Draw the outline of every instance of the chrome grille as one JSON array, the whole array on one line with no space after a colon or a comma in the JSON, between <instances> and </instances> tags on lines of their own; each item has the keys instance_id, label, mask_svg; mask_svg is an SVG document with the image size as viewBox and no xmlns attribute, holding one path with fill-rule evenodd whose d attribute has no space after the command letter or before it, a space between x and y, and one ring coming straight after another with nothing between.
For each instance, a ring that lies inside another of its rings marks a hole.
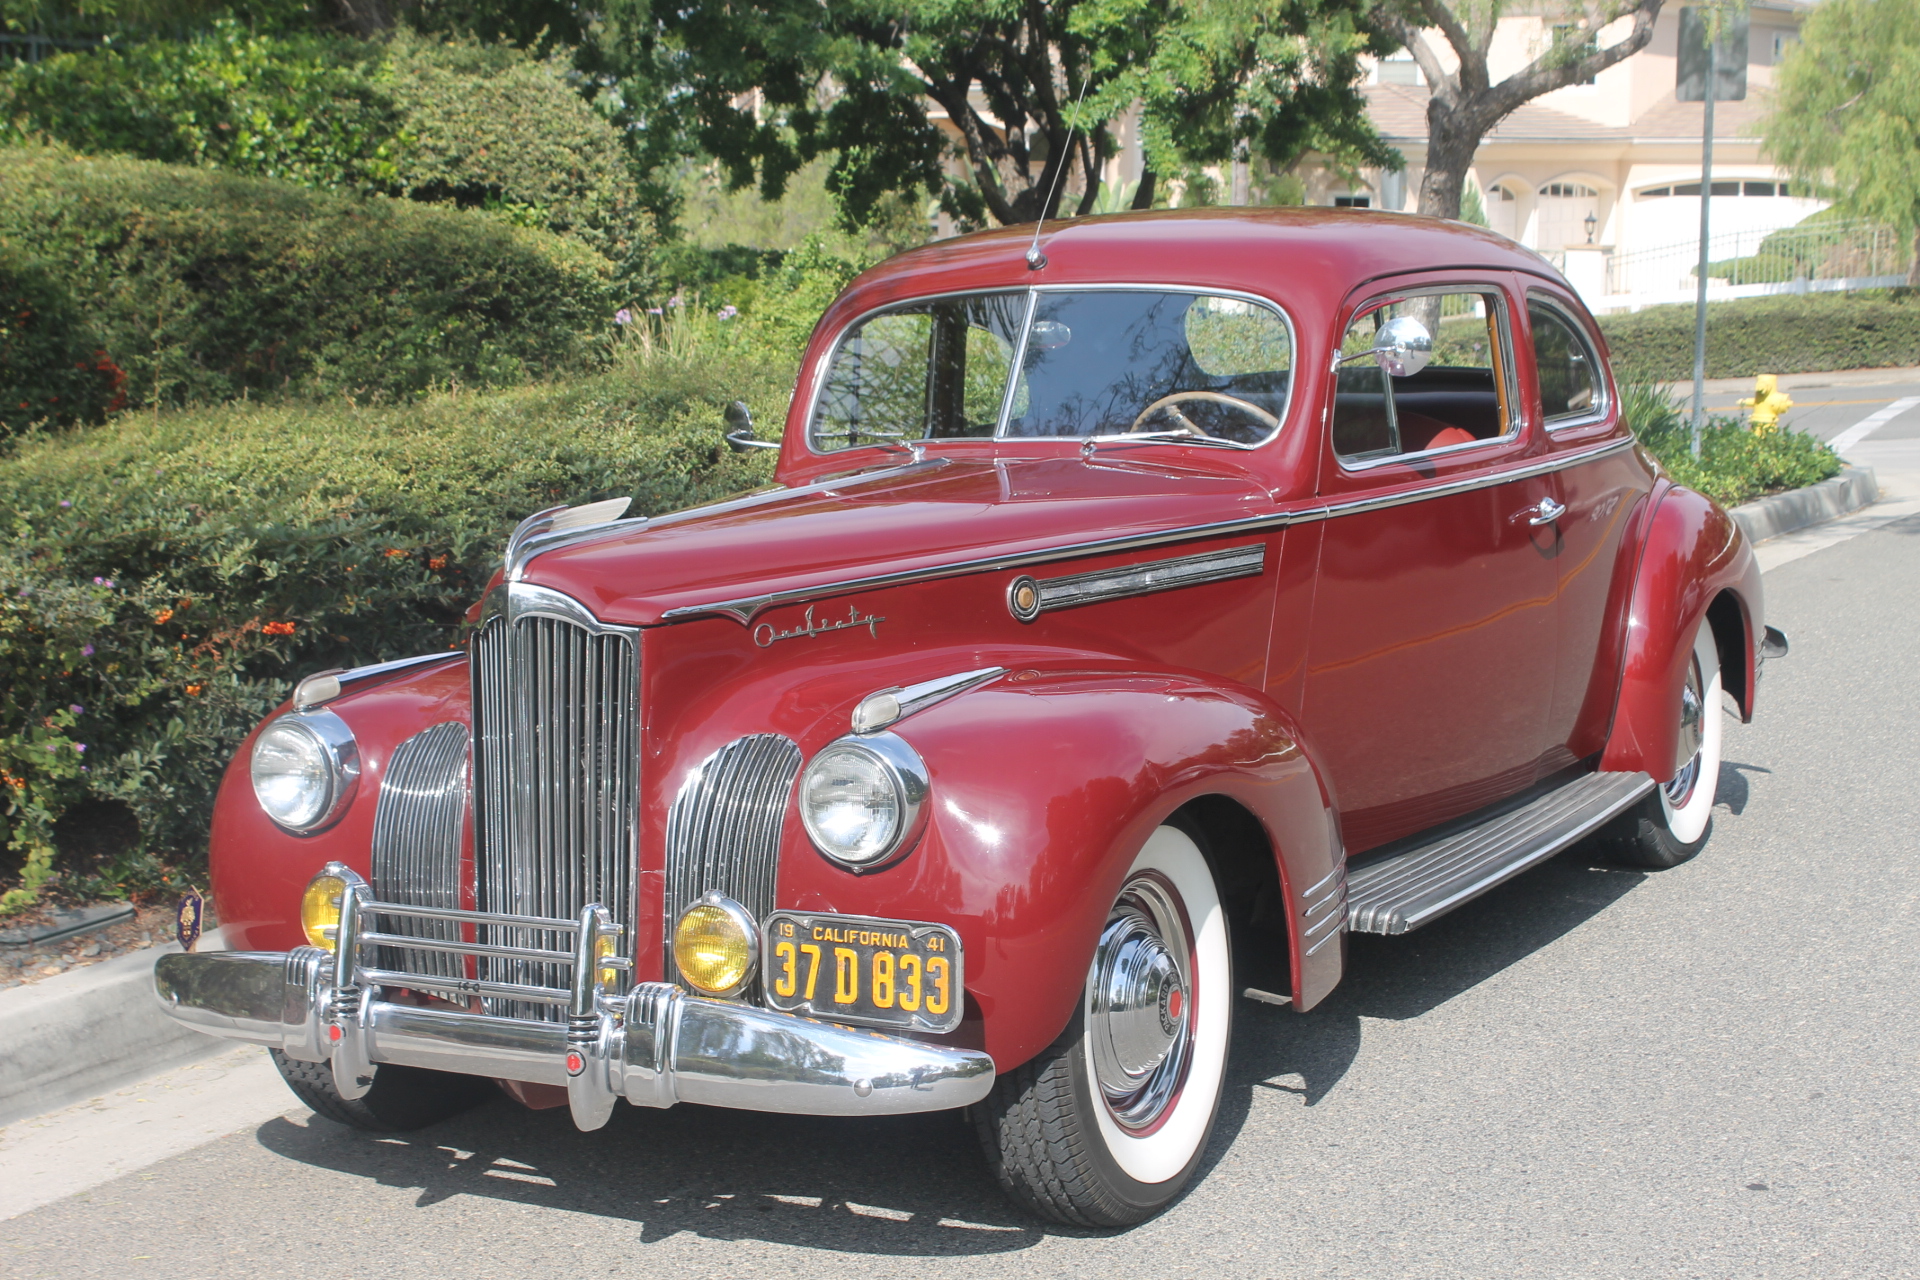
<instances>
[{"instance_id":1,"label":"chrome grille","mask_svg":"<svg viewBox=\"0 0 1920 1280\"><path fill-rule=\"evenodd\" d=\"M371 871L375 899L408 906L453 909L461 908L461 837L466 805L467 728L456 721L435 724L403 742L395 751L383 776L371 842ZM380 946L377 963L380 968L428 976L465 977L461 956L439 951ZM442 919L383 916L375 926L387 933L446 942L460 942L459 923Z\"/></svg>"},{"instance_id":2,"label":"chrome grille","mask_svg":"<svg viewBox=\"0 0 1920 1280\"><path fill-rule=\"evenodd\" d=\"M476 634L472 644L477 745L475 756L477 905L482 913L572 919L590 901L606 906L618 925L632 927L638 768L638 632L601 625L578 603L552 592L514 584L505 614L494 614ZM564 966L513 958L481 957L481 980L536 986L565 986ZM564 951L568 943L555 931L506 924L482 926L481 941L498 946ZM535 1020L559 1020L560 1008L491 997L484 1002L489 1013Z\"/></svg>"},{"instance_id":3,"label":"chrome grille","mask_svg":"<svg viewBox=\"0 0 1920 1280\"><path fill-rule=\"evenodd\" d=\"M682 911L705 892L716 891L736 900L760 921L773 909L780 836L790 794L802 761L799 747L783 735L765 734L738 738L710 756L686 783L670 809L666 840L665 935L670 947L673 925Z\"/></svg>"}]
</instances>

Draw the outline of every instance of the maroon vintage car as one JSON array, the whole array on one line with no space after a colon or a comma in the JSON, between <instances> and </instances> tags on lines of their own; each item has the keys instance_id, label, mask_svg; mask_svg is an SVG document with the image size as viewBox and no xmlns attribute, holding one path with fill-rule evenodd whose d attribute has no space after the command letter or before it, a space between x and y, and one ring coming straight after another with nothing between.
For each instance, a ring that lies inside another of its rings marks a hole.
<instances>
[{"instance_id":1,"label":"maroon vintage car","mask_svg":"<svg viewBox=\"0 0 1920 1280\"><path fill-rule=\"evenodd\" d=\"M1742 532L1713 502L1672 484L1627 433L1598 330L1564 280L1533 253L1471 226L1360 211L1220 209L1124 215L962 237L899 256L858 278L828 310L807 349L772 489L692 511L635 517L619 501L541 512L515 531L462 650L310 677L246 745L219 794L211 861L228 951L163 957L155 981L173 1016L202 1030L269 1046L294 1092L321 1113L369 1129L426 1125L500 1089L598 1128L618 1100L853 1116L970 1107L996 1175L1030 1209L1072 1224L1133 1224L1165 1206L1192 1177L1215 1119L1235 1002L1247 996L1310 1010L1340 981L1348 932L1405 933L1592 833L1637 865L1672 866L1706 840L1719 766L1722 694L1751 714L1760 657L1785 645L1763 626L1760 576ZM733 445L759 446L736 405Z\"/></svg>"}]
</instances>

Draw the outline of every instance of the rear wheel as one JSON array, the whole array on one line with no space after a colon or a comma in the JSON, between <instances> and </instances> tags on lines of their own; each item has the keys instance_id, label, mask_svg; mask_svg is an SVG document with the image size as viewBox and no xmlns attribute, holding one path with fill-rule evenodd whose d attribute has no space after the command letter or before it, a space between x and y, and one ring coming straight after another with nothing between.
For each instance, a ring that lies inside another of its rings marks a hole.
<instances>
[{"instance_id":1,"label":"rear wheel","mask_svg":"<svg viewBox=\"0 0 1920 1280\"><path fill-rule=\"evenodd\" d=\"M1033 1061L1002 1076L975 1115L989 1160L1007 1193L1034 1212L1069 1225L1121 1228L1146 1220L1175 1199L1193 1177L1212 1129L1221 1091L1231 1019L1231 968L1227 923L1209 863L1190 835L1164 825L1152 835L1134 863L1109 914L1076 1014L1060 1038Z\"/></svg>"},{"instance_id":2,"label":"rear wheel","mask_svg":"<svg viewBox=\"0 0 1920 1280\"><path fill-rule=\"evenodd\" d=\"M314 1063L293 1059L276 1049L269 1053L291 1091L314 1112L344 1125L371 1132L391 1132L417 1129L432 1125L485 1102L499 1092L493 1082L485 1078L389 1064L375 1065L373 1084L365 1095L356 1099L344 1099L336 1090L330 1063Z\"/></svg>"},{"instance_id":3,"label":"rear wheel","mask_svg":"<svg viewBox=\"0 0 1920 1280\"><path fill-rule=\"evenodd\" d=\"M1721 709L1722 683L1717 649L1710 624L1703 620L1697 633L1681 698L1679 739L1675 758L1681 763L1675 775L1621 820L1613 832L1613 856L1623 863L1655 869L1671 868L1697 854L1709 838L1721 759L1722 714Z\"/></svg>"}]
</instances>

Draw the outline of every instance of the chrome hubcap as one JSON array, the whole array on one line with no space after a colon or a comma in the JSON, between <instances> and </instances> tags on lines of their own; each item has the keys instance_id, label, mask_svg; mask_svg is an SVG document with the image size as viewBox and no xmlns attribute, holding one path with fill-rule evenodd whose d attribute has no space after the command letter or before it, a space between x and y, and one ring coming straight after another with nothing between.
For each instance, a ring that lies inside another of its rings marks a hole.
<instances>
[{"instance_id":1,"label":"chrome hubcap","mask_svg":"<svg viewBox=\"0 0 1920 1280\"><path fill-rule=\"evenodd\" d=\"M1133 879L1123 890L1099 942L1089 979L1088 1029L1094 1073L1107 1108L1117 1122L1130 1129L1148 1128L1161 1118L1180 1093L1191 1051L1193 1021L1192 950L1183 910L1170 884L1150 873Z\"/></svg>"},{"instance_id":2,"label":"chrome hubcap","mask_svg":"<svg viewBox=\"0 0 1920 1280\"><path fill-rule=\"evenodd\" d=\"M1670 803L1677 807L1684 805L1690 796L1698 777L1700 761L1699 756L1703 738L1704 688L1698 660L1690 662L1687 682L1682 693L1676 759L1685 762L1664 788Z\"/></svg>"}]
</instances>

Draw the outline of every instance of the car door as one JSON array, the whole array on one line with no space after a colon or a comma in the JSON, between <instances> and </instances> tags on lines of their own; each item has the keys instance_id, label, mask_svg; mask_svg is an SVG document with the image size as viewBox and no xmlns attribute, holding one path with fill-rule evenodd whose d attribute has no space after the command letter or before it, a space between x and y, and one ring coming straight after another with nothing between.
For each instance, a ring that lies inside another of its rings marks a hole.
<instances>
[{"instance_id":1,"label":"car door","mask_svg":"<svg viewBox=\"0 0 1920 1280\"><path fill-rule=\"evenodd\" d=\"M1625 613L1633 582L1634 563L1622 557L1622 545L1634 545L1627 535L1643 511L1651 477L1629 448L1631 437L1618 412L1596 338L1582 308L1563 292L1535 286L1526 293L1526 337L1520 346L1523 393L1529 419L1541 433L1547 455L1560 465L1551 475L1552 495L1564 509L1553 525L1558 543L1554 557L1557 602L1556 681L1547 731L1565 763L1589 757L1604 748L1618 682Z\"/></svg>"},{"instance_id":2,"label":"car door","mask_svg":"<svg viewBox=\"0 0 1920 1280\"><path fill-rule=\"evenodd\" d=\"M1550 486L1538 468L1539 443L1523 422L1513 359L1515 294L1505 273L1429 276L1353 299L1341 332L1342 367L1330 383L1321 462L1326 518L1310 628L1302 711L1336 794L1349 854L1358 853L1489 804L1532 784L1547 753L1546 728L1556 669L1551 533L1534 524ZM1366 355L1380 324L1402 314L1422 320L1434 335L1434 359L1411 377L1392 378Z\"/></svg>"}]
</instances>

